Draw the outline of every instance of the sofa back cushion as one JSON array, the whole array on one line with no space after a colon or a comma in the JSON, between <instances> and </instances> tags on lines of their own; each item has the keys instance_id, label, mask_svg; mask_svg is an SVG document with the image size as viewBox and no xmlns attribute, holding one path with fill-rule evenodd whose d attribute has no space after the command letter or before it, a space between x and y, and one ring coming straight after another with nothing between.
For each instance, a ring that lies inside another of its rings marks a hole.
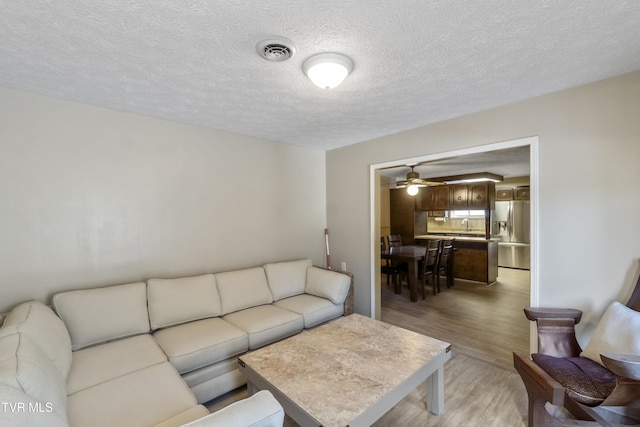
<instances>
[{"instance_id":1,"label":"sofa back cushion","mask_svg":"<svg viewBox=\"0 0 640 427\"><path fill-rule=\"evenodd\" d=\"M5 319L3 326L0 330L0 337L18 332L28 337L40 347L53 363L62 377L66 380L72 363L71 339L66 327L62 321L51 308L38 301L31 301L20 304L12 309Z\"/></svg>"},{"instance_id":2,"label":"sofa back cushion","mask_svg":"<svg viewBox=\"0 0 640 427\"><path fill-rule=\"evenodd\" d=\"M0 400L4 406L0 412L0 419L7 414L12 418L11 422L1 425L65 425L67 421L67 398L64 378L44 351L23 333L17 332L0 338ZM44 423L38 423L40 418Z\"/></svg>"},{"instance_id":3,"label":"sofa back cushion","mask_svg":"<svg viewBox=\"0 0 640 427\"><path fill-rule=\"evenodd\" d=\"M307 259L302 260L265 264L264 267L270 289L272 293L274 301L304 293L306 282L307 270L312 264L311 260Z\"/></svg>"},{"instance_id":4,"label":"sofa back cushion","mask_svg":"<svg viewBox=\"0 0 640 427\"><path fill-rule=\"evenodd\" d=\"M311 266L307 271L306 293L328 299L335 304L340 304L344 303L350 287L350 277L344 274Z\"/></svg>"},{"instance_id":5,"label":"sofa back cushion","mask_svg":"<svg viewBox=\"0 0 640 427\"><path fill-rule=\"evenodd\" d=\"M273 297L268 285L264 269L261 267L252 268L227 272L219 273L215 275L222 308L222 315L252 307L272 303Z\"/></svg>"},{"instance_id":6,"label":"sofa back cushion","mask_svg":"<svg viewBox=\"0 0 640 427\"><path fill-rule=\"evenodd\" d=\"M150 332L149 320L147 306L146 284L142 282L129 284L84 290L71 291L57 294L53 296L53 304L56 311L67 327L71 337L73 351L96 344L139 334Z\"/></svg>"},{"instance_id":7,"label":"sofa back cushion","mask_svg":"<svg viewBox=\"0 0 640 427\"><path fill-rule=\"evenodd\" d=\"M150 279L147 283L147 292L149 316L152 330L206 318L219 316L221 312L220 300L216 285L215 277L212 273L198 276L172 279Z\"/></svg>"}]
</instances>

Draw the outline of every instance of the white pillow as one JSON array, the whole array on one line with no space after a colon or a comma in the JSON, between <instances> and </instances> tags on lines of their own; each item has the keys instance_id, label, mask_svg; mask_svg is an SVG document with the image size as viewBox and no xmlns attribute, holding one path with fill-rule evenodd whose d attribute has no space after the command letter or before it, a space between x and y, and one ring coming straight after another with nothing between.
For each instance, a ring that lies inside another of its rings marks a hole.
<instances>
[{"instance_id":1,"label":"white pillow","mask_svg":"<svg viewBox=\"0 0 640 427\"><path fill-rule=\"evenodd\" d=\"M200 276L171 279L151 279L147 281L147 291L149 316L152 330L206 318L219 316L221 312L221 307L214 274L206 274Z\"/></svg>"},{"instance_id":2,"label":"white pillow","mask_svg":"<svg viewBox=\"0 0 640 427\"><path fill-rule=\"evenodd\" d=\"M582 357L586 357L604 366L600 356L601 353L614 353L640 356L640 312L635 311L618 302L612 302L606 310L595 330L593 335L581 355Z\"/></svg>"},{"instance_id":3,"label":"white pillow","mask_svg":"<svg viewBox=\"0 0 640 427\"><path fill-rule=\"evenodd\" d=\"M344 303L350 287L350 277L344 274L312 266L307 269L307 280L305 292L309 294L325 298L330 300L335 304L340 304Z\"/></svg>"},{"instance_id":4,"label":"white pillow","mask_svg":"<svg viewBox=\"0 0 640 427\"><path fill-rule=\"evenodd\" d=\"M67 327L71 338L73 351L92 345L117 339L150 332L149 320L147 306L146 284L142 282L129 284L84 290L71 291L57 294L53 296L53 305L56 311Z\"/></svg>"}]
</instances>

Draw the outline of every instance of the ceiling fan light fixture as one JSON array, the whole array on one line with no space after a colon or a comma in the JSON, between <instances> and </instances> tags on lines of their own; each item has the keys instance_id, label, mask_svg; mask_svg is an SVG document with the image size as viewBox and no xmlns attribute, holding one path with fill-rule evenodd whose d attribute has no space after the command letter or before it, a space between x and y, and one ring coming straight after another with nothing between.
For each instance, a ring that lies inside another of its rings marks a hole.
<instances>
[{"instance_id":1,"label":"ceiling fan light fixture","mask_svg":"<svg viewBox=\"0 0 640 427\"><path fill-rule=\"evenodd\" d=\"M408 186L407 187L407 192L410 196L414 196L418 194L419 190L419 185L412 184Z\"/></svg>"},{"instance_id":2,"label":"ceiling fan light fixture","mask_svg":"<svg viewBox=\"0 0 640 427\"><path fill-rule=\"evenodd\" d=\"M303 64L303 71L314 84L319 87L325 89L329 89L334 88L341 84L348 75L353 69L353 63L351 59L344 55L336 53L322 53L309 57Z\"/></svg>"}]
</instances>

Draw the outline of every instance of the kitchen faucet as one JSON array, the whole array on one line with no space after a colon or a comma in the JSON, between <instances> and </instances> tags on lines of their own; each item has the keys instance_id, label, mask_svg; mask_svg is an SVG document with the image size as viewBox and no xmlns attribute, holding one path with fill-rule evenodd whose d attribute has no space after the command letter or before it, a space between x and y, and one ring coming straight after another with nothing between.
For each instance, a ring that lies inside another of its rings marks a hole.
<instances>
[{"instance_id":1,"label":"kitchen faucet","mask_svg":"<svg viewBox=\"0 0 640 427\"><path fill-rule=\"evenodd\" d=\"M469 225L469 221L468 218L464 218L463 220L462 218L461 225L467 224L466 225L466 231L470 231Z\"/></svg>"}]
</instances>

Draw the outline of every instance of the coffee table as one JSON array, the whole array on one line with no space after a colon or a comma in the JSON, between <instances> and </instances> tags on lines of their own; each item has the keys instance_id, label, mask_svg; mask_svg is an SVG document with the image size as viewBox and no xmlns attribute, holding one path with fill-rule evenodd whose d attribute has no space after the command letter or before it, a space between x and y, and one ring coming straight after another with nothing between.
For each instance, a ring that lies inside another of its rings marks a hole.
<instances>
[{"instance_id":1,"label":"coffee table","mask_svg":"<svg viewBox=\"0 0 640 427\"><path fill-rule=\"evenodd\" d=\"M351 426L369 426L397 404L401 400L422 383L426 384L426 408L437 416L444 408L444 363L451 358L451 344L363 316L352 314L239 357L240 370L247 378L249 395L263 389L270 390L289 416L301 426Z\"/></svg>"}]
</instances>

